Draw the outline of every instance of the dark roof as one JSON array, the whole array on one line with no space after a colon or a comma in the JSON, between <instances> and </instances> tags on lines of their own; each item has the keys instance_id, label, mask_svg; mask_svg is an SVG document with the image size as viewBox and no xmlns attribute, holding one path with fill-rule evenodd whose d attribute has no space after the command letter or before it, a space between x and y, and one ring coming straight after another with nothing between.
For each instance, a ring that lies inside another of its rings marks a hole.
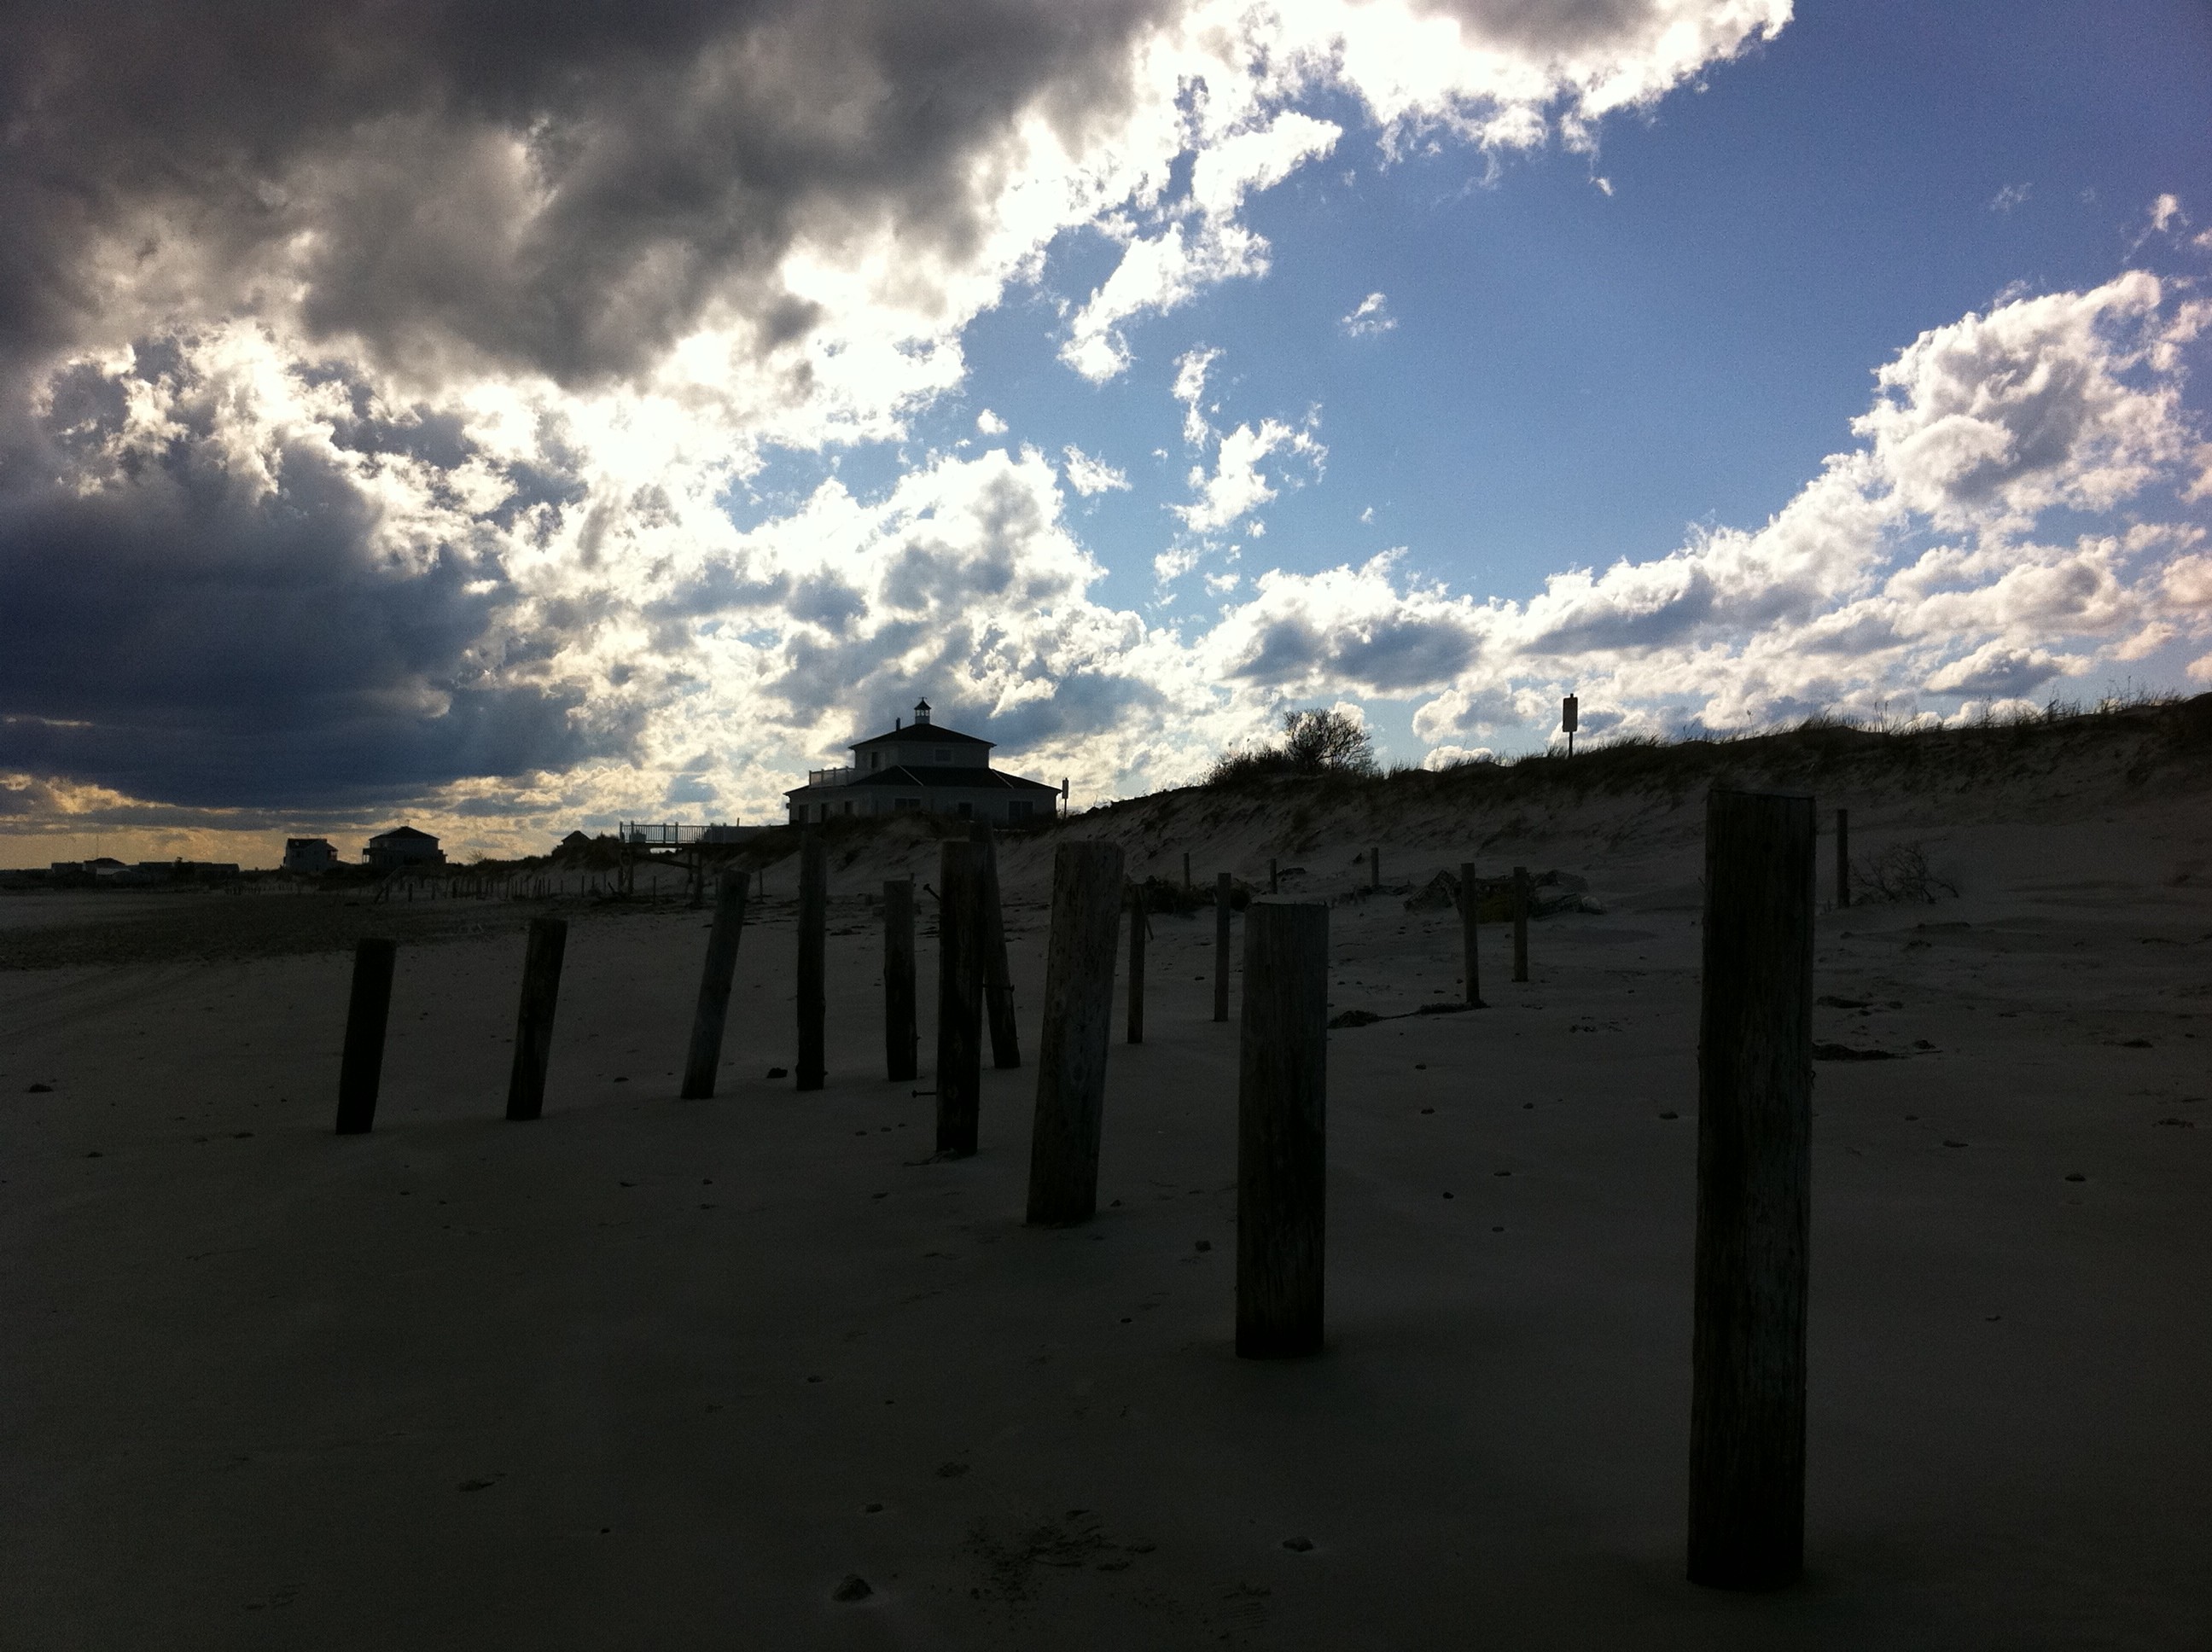
<instances>
[{"instance_id":1,"label":"dark roof","mask_svg":"<svg viewBox=\"0 0 2212 1652\"><path fill-rule=\"evenodd\" d=\"M369 841L372 844L389 842L400 840L415 839L434 843L437 840L434 835L404 825L372 837Z\"/></svg>"},{"instance_id":2,"label":"dark roof","mask_svg":"<svg viewBox=\"0 0 2212 1652\"><path fill-rule=\"evenodd\" d=\"M988 768L936 766L919 769L898 765L859 776L843 784L817 788L825 793L853 787L894 787L902 790L988 790L1032 791L1058 795L1059 787ZM815 789L810 786L788 789L787 798Z\"/></svg>"},{"instance_id":3,"label":"dark roof","mask_svg":"<svg viewBox=\"0 0 2212 1652\"><path fill-rule=\"evenodd\" d=\"M909 723L889 732L851 743L850 749L857 750L885 743L953 745L964 744L991 747L994 743L933 723Z\"/></svg>"}]
</instances>

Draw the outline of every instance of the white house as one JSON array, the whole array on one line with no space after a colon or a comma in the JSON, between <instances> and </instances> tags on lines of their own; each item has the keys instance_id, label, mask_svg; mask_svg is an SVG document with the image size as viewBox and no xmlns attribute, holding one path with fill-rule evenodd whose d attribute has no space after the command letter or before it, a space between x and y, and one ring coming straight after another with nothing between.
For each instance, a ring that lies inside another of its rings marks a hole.
<instances>
[{"instance_id":1,"label":"white house","mask_svg":"<svg viewBox=\"0 0 2212 1652\"><path fill-rule=\"evenodd\" d=\"M923 811L1015 824L1049 818L1062 789L990 768L988 756L994 743L933 723L927 699L918 701L911 725L896 721L892 731L852 744L854 762L850 768L810 772L807 785L787 792L792 824L808 824L840 817Z\"/></svg>"}]
</instances>

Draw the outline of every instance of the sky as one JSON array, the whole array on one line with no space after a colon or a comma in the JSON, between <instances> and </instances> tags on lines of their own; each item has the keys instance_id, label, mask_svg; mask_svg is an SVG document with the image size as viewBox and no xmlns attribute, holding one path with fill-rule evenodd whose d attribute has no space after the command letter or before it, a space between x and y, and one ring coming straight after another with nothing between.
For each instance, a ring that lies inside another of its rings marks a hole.
<instances>
[{"instance_id":1,"label":"sky","mask_svg":"<svg viewBox=\"0 0 2212 1652\"><path fill-rule=\"evenodd\" d=\"M923 698L1013 770L1070 786L1076 807L1183 783L1309 706L1363 719L1385 762L1417 767L1545 750L1574 691L1585 741L1762 728L1825 713L1899 726L2212 688L2212 9L2203 5L1786 0L769 0L763 3L45 4L0 11L0 864L108 854L273 862L285 835L329 835L345 855L398 821L440 833L454 855L526 853L623 820L775 821L786 791Z\"/></svg>"}]
</instances>

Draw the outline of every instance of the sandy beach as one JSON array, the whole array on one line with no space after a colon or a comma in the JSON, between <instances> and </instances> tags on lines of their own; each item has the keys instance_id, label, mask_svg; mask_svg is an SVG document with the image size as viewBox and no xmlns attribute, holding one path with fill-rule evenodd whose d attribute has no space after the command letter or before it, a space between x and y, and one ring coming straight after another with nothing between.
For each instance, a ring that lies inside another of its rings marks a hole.
<instances>
[{"instance_id":1,"label":"sandy beach","mask_svg":"<svg viewBox=\"0 0 2212 1652\"><path fill-rule=\"evenodd\" d=\"M1232 1357L1236 1028L1211 1022L1212 915L1155 917L1146 1044L1112 1047L1098 1219L1065 1231L1021 1225L1035 1071L985 1072L981 1155L930 1163L934 938L921 941L922 1079L882 1079L879 932L868 896L902 867L934 876L918 837L832 859L828 1088L792 1090L793 861L773 865L744 938L719 1096L677 1100L705 914L562 902L572 926L544 1119L501 1117L528 903L451 902L396 931L332 896L229 899L265 930L312 932L322 950L182 943L131 963L89 935L222 931L220 896L110 909L1 901L0 1093L9 1600L0 1643L57 1647L2196 1647L2211 1633L2212 1427L2205 1418L2212 1131L2212 781L2197 759L2129 787L2078 753L2039 780L1870 781L1820 799L1853 807L1855 844L1917 843L1958 896L1821 913L1815 1039L1863 1055L1816 1065L1807 1579L1771 1596L1717 1594L1682 1581L1695 1136L1700 795L1623 793L1485 822L1431 813L1309 823L1288 890L1331 902L1333 1006L1391 1017L1330 1037L1328 1351L1269 1364ZM1462 859L1587 877L1595 908L1534 925L1531 981L1510 983L1505 927L1486 926L1482 1011L1407 1014L1460 995L1456 920L1405 896ZM1281 821L1186 793L1069 828L1123 838L1138 876L1293 865ZM382 1100L373 1135L331 1133L352 933L402 935ZM1051 839L1002 852L1024 1054L1036 1051ZM1370 844L1389 888L1364 892Z\"/></svg>"}]
</instances>

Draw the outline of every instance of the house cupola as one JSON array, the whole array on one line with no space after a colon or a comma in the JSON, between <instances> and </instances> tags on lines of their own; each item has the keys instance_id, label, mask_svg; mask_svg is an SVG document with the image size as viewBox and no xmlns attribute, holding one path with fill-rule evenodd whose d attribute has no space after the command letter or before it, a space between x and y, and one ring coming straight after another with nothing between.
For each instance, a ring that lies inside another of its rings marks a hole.
<instances>
[{"instance_id":1,"label":"house cupola","mask_svg":"<svg viewBox=\"0 0 2212 1652\"><path fill-rule=\"evenodd\" d=\"M915 720L917 726L930 724L932 708L926 698L918 701L914 708Z\"/></svg>"}]
</instances>

